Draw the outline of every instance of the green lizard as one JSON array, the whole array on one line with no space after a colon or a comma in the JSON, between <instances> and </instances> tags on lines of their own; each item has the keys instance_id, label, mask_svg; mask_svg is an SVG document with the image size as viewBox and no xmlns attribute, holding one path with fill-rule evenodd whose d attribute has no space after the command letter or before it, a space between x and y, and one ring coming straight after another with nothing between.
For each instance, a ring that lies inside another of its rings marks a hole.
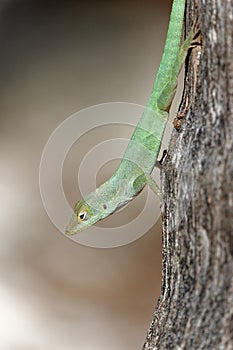
<instances>
[{"instance_id":1,"label":"green lizard","mask_svg":"<svg viewBox=\"0 0 233 350\"><path fill-rule=\"evenodd\" d=\"M168 118L168 114L177 86L177 79L186 57L188 49L193 45L198 33L194 26L186 40L181 44L185 6L185 0L174 0L171 13L167 37L164 50L159 68L154 84L151 95L144 111L132 136L120 165L113 176L95 190L76 203L72 217L69 224L66 229L66 234L70 236L75 234L87 228L108 216L129 202L147 185L157 194L161 195L159 189L150 175L155 165L159 151L164 130Z\"/></svg>"}]
</instances>

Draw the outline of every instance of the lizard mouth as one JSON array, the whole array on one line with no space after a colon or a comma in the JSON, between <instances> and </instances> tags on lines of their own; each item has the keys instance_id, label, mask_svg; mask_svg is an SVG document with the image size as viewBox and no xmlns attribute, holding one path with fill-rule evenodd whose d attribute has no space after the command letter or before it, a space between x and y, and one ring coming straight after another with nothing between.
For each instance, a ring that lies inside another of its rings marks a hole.
<instances>
[{"instance_id":1,"label":"lizard mouth","mask_svg":"<svg viewBox=\"0 0 233 350\"><path fill-rule=\"evenodd\" d=\"M75 235L78 231L74 228L75 229L71 229L70 226L66 227L65 232L65 233L67 236L71 236Z\"/></svg>"},{"instance_id":2,"label":"lizard mouth","mask_svg":"<svg viewBox=\"0 0 233 350\"><path fill-rule=\"evenodd\" d=\"M76 214L73 214L70 221L69 225L65 228L65 234L68 236L72 236L79 232L80 230L80 226L82 226L78 223Z\"/></svg>"},{"instance_id":3,"label":"lizard mouth","mask_svg":"<svg viewBox=\"0 0 233 350\"><path fill-rule=\"evenodd\" d=\"M79 223L74 224L76 225L72 225L70 224L68 225L65 230L65 234L68 236L72 236L76 234L77 234L90 226L91 225L85 224L86 225Z\"/></svg>"},{"instance_id":4,"label":"lizard mouth","mask_svg":"<svg viewBox=\"0 0 233 350\"><path fill-rule=\"evenodd\" d=\"M68 226L65 230L65 234L68 236L72 236L76 234L78 232L73 230L71 230Z\"/></svg>"}]
</instances>

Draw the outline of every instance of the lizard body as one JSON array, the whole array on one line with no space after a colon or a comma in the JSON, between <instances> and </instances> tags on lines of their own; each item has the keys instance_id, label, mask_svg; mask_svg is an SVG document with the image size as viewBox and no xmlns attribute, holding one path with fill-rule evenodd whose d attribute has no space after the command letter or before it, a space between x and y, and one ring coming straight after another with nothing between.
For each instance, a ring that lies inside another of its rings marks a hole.
<instances>
[{"instance_id":1,"label":"lizard body","mask_svg":"<svg viewBox=\"0 0 233 350\"><path fill-rule=\"evenodd\" d=\"M110 215L133 199L146 185L150 186L154 192L160 195L160 191L150 175L155 165L159 151L170 107L176 91L177 83L177 79L186 57L188 50L192 44L196 35L195 30L192 30L184 42L181 44L185 6L185 0L174 0L171 13L168 31L164 50L158 72L155 80L150 98L134 132L118 168L113 176L95 190L76 203L72 217L69 224L66 229L66 235L73 235L89 227L98 221Z\"/></svg>"}]
</instances>

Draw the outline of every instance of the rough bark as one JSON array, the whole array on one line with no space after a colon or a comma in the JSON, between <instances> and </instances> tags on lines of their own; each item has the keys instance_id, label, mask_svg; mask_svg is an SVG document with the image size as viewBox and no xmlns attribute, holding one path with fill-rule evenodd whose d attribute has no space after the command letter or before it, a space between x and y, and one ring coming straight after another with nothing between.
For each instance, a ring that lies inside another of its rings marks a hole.
<instances>
[{"instance_id":1,"label":"rough bark","mask_svg":"<svg viewBox=\"0 0 233 350\"><path fill-rule=\"evenodd\" d=\"M189 28L197 11L204 44L198 65L199 48L193 50L189 57L186 72L184 95L180 110L181 114L187 112L178 131L174 129L167 157L162 172L162 181L164 196L162 208L163 226L163 277L161 297L158 302L143 349L147 350L164 349L216 349L233 350L233 344L233 0L188 0L187 5L186 28Z\"/></svg>"}]
</instances>

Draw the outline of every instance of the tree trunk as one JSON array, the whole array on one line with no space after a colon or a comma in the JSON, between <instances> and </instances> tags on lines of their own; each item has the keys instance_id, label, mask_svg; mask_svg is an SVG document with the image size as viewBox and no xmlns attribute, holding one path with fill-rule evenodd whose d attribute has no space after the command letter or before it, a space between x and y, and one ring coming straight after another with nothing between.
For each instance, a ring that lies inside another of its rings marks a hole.
<instances>
[{"instance_id":1,"label":"tree trunk","mask_svg":"<svg viewBox=\"0 0 233 350\"><path fill-rule=\"evenodd\" d=\"M178 131L174 129L168 153L162 172L162 183L164 196L162 206L163 228L163 275L162 290L144 346L144 350L167 349L190 349L233 350L233 114L233 0L187 0L186 29L190 27L197 12L203 39L203 48L198 47L190 54L186 68L185 88L180 109L180 117L176 125L178 130L182 116L186 114Z\"/></svg>"}]
</instances>

